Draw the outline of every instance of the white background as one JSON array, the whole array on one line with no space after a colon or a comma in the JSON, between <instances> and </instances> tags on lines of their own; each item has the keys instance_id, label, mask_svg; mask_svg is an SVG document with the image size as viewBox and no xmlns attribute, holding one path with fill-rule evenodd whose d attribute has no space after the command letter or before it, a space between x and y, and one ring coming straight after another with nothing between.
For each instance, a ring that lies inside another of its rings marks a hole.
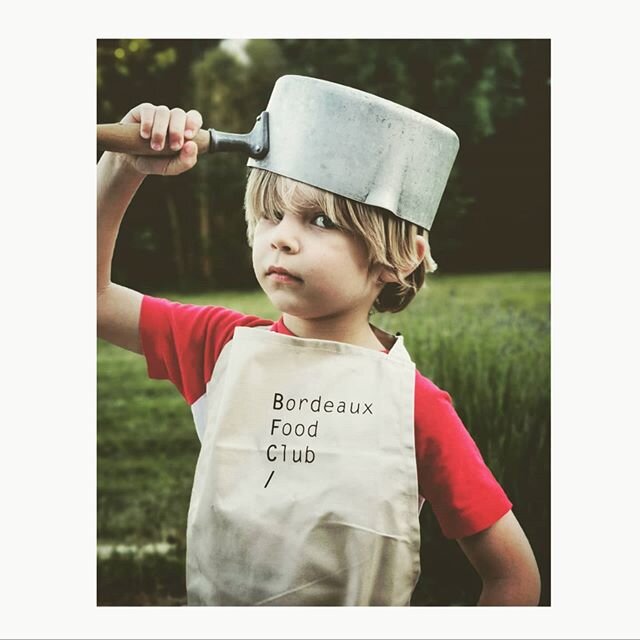
<instances>
[{"instance_id":1,"label":"white background","mask_svg":"<svg viewBox=\"0 0 640 640\"><path fill-rule=\"evenodd\" d=\"M0 39L3 89L1 101L2 223L0 263L2 302L2 414L0 422L0 636L16 638L249 638L421 638L631 638L640 635L637 611L639 567L637 553L638 419L638 215L638 57L633 3L487 2L321 2L243 2L185 2L21 3L4 8ZM95 39L111 37L249 38L253 37L552 38L552 607L535 609L475 608L241 610L217 608L96 608L95 555L96 393L94 269L95 261Z\"/></svg>"}]
</instances>

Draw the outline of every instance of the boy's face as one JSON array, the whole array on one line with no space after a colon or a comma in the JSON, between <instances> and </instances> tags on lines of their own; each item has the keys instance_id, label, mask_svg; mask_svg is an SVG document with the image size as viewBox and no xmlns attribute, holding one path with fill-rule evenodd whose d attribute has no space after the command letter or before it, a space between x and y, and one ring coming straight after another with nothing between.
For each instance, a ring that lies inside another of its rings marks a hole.
<instances>
[{"instance_id":1,"label":"boy's face","mask_svg":"<svg viewBox=\"0 0 640 640\"><path fill-rule=\"evenodd\" d=\"M256 276L261 286L271 301L281 312L307 320L349 314L360 311L367 314L382 286L378 282L378 269L369 270L365 246L361 241L345 231L335 228L328 217L319 211L310 211L302 214L281 213L276 221L262 217L256 226L253 241L253 265Z\"/></svg>"}]
</instances>

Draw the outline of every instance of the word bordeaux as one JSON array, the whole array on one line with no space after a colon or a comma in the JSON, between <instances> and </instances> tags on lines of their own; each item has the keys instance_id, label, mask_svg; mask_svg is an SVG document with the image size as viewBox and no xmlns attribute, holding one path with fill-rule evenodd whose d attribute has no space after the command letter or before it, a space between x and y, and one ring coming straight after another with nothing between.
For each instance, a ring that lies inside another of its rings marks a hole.
<instances>
[{"instance_id":1,"label":"word bordeaux","mask_svg":"<svg viewBox=\"0 0 640 640\"><path fill-rule=\"evenodd\" d=\"M360 402L351 402L325 399L320 395L312 399L306 398L286 398L282 393L274 393L272 409L276 411L300 411L305 408L314 413L321 414L334 414L373 415L372 403ZM290 447L283 443L279 445L271 444L267 447L266 456L269 462L313 463L316 459L316 452L307 445L303 450L301 445ZM278 435L286 437L290 436L316 438L318 434L318 420L310 424L286 422L281 418L272 418L270 433L271 437Z\"/></svg>"},{"instance_id":2,"label":"word bordeaux","mask_svg":"<svg viewBox=\"0 0 640 640\"><path fill-rule=\"evenodd\" d=\"M366 414L373 415L372 406L373 403L359 402L353 402L325 400L324 403L321 395L311 400L307 398L287 398L285 401L284 394L274 393L273 406L273 410L288 410L286 411L301 410L307 407L314 413L333 413L335 408L335 413Z\"/></svg>"}]
</instances>

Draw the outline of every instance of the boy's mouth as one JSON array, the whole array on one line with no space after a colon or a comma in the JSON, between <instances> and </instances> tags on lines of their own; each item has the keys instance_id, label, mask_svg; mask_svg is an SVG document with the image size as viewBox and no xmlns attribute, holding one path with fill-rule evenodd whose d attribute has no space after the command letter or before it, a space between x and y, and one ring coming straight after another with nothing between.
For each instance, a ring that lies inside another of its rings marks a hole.
<instances>
[{"instance_id":1,"label":"boy's mouth","mask_svg":"<svg viewBox=\"0 0 640 640\"><path fill-rule=\"evenodd\" d=\"M293 274L287 270L281 267L273 266L273 265L268 268L266 275L275 281L280 282L286 283L293 282L304 282L301 278Z\"/></svg>"}]
</instances>

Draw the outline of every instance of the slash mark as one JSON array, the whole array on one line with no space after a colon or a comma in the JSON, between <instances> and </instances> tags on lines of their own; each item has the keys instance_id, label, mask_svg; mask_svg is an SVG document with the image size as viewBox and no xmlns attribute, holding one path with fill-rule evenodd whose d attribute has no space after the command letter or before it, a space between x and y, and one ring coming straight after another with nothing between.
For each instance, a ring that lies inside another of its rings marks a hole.
<instances>
[{"instance_id":1,"label":"slash mark","mask_svg":"<svg viewBox=\"0 0 640 640\"><path fill-rule=\"evenodd\" d=\"M265 484L264 487L265 488L267 487L273 475L275 470L272 470L270 475Z\"/></svg>"}]
</instances>

